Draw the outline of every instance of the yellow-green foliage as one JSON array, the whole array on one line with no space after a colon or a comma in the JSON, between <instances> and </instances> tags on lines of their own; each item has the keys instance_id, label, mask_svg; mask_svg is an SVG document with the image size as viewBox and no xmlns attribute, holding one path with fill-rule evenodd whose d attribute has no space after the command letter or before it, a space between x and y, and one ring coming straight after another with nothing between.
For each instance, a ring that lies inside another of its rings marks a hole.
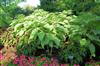
<instances>
[{"instance_id":1,"label":"yellow-green foliage","mask_svg":"<svg viewBox=\"0 0 100 66\"><path fill-rule=\"evenodd\" d=\"M14 20L11 24L11 26L14 30L15 36L19 36L20 40L20 43L25 44L31 44L29 43L34 42L32 43L38 46L36 47L40 47L44 48L44 46L49 45L47 46L54 47L60 47L63 41L65 41L66 38L65 38L68 33L68 28L70 28L69 22L73 20L72 18L76 18L75 17L74 15L70 16L66 16L71 13L70 11L66 11L54 13L49 13L40 9L38 9L34 11L32 15L22 18L21 17L18 19Z\"/></svg>"}]
</instances>

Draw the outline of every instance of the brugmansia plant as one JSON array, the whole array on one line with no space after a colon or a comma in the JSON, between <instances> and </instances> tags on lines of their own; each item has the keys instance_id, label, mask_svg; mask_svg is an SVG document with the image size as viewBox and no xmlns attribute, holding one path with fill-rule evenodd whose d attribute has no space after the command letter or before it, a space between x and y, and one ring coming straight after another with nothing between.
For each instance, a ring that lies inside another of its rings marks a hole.
<instances>
[{"instance_id":1,"label":"brugmansia plant","mask_svg":"<svg viewBox=\"0 0 100 66\"><path fill-rule=\"evenodd\" d=\"M38 9L34 11L32 15L28 16L23 18L23 16L21 19L21 16L17 19L12 22L14 23L11 23L11 27L15 30L14 31L15 36L21 37L19 39L20 41L18 45L22 46L21 45L25 46L22 44L28 44L32 43L36 46L38 47L36 48L44 48L45 46L54 47L58 48L61 47L61 46L65 40L68 33L68 28L70 27L69 22L73 20L72 18L75 18L75 16L68 16L69 13L70 15L70 11L64 11L60 13L61 12L57 13L49 13L40 9Z\"/></svg>"}]
</instances>

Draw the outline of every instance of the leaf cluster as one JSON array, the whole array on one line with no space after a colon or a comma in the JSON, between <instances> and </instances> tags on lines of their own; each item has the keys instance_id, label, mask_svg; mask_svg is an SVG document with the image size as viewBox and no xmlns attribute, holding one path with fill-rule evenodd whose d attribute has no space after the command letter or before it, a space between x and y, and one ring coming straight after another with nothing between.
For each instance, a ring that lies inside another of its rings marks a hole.
<instances>
[{"instance_id":1,"label":"leaf cluster","mask_svg":"<svg viewBox=\"0 0 100 66\"><path fill-rule=\"evenodd\" d=\"M66 38L66 36L68 33L69 21L73 20L71 19L76 17L74 16L68 16L67 14L71 12L69 11L70 12L64 11L60 13L61 12L57 13L59 12L55 13L49 13L40 9L38 9L34 11L32 15L25 17L24 18L20 16L21 17L15 20L11 23L11 26L14 30L15 37L16 36L20 37L20 43L23 43L20 45L26 44L28 44L32 43L38 47L39 48L44 48L46 46L53 47L57 47L55 48L61 47L61 43L62 45Z\"/></svg>"}]
</instances>

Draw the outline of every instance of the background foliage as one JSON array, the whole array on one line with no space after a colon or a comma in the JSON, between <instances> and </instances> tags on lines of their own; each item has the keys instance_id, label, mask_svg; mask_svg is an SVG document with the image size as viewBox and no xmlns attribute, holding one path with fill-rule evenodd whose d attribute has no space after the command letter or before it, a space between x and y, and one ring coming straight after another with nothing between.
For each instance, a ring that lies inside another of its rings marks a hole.
<instances>
[{"instance_id":1,"label":"background foliage","mask_svg":"<svg viewBox=\"0 0 100 66\"><path fill-rule=\"evenodd\" d=\"M16 10L16 6L18 2L18 0L15 1L11 0L0 0L0 25L1 29L3 27L8 27L11 22L11 21L13 18L14 17L12 13L14 10L15 8Z\"/></svg>"},{"instance_id":2,"label":"background foliage","mask_svg":"<svg viewBox=\"0 0 100 66\"><path fill-rule=\"evenodd\" d=\"M28 7L25 9L23 9L17 6L18 3L22 1L23 0L0 0L0 28L4 28L9 26L9 25L12 21L14 19L18 16L16 15L23 14L26 16L33 12L33 8L29 7Z\"/></svg>"},{"instance_id":3,"label":"background foliage","mask_svg":"<svg viewBox=\"0 0 100 66\"><path fill-rule=\"evenodd\" d=\"M40 0L41 4L40 8L41 8L47 11L53 12L58 11L69 10L69 9L73 10L74 14L76 14L76 15L80 13L81 12L86 12L91 11L91 12L96 14L100 13L99 8L100 4L99 0L76 0L78 1L74 0ZM98 13L98 11L99 11L99 12Z\"/></svg>"}]
</instances>

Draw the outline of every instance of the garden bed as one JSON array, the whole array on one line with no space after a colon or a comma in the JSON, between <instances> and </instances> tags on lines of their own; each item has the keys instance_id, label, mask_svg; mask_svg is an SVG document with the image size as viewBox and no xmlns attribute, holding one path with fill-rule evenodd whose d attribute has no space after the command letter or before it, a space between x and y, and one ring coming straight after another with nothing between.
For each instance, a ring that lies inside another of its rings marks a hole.
<instances>
[{"instance_id":1,"label":"garden bed","mask_svg":"<svg viewBox=\"0 0 100 66\"><path fill-rule=\"evenodd\" d=\"M41 55L41 56L36 57L32 56L34 57L30 57L23 55L18 56L16 53L16 49L12 47L6 47L2 46L1 48L0 46L0 65L3 66L69 66L71 65L69 64L62 64L58 62L57 58L52 57L51 59ZM92 59L90 60L89 60L85 62L83 62L83 64L79 65L81 64L74 64L70 66L99 66L100 66L100 61L97 61Z\"/></svg>"}]
</instances>

